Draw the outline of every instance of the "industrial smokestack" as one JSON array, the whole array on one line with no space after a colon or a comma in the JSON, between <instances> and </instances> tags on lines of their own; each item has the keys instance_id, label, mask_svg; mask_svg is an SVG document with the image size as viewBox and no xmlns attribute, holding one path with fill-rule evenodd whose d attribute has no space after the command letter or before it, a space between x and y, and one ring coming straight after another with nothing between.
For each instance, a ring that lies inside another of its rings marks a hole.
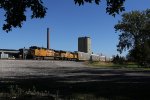
<instances>
[{"instance_id":1,"label":"industrial smokestack","mask_svg":"<svg viewBox=\"0 0 150 100\"><path fill-rule=\"evenodd\" d=\"M50 47L49 41L50 43L49 39L50 41L49 36L50 32L49 34L49 28L47 28L47 49L51 48Z\"/></svg>"}]
</instances>

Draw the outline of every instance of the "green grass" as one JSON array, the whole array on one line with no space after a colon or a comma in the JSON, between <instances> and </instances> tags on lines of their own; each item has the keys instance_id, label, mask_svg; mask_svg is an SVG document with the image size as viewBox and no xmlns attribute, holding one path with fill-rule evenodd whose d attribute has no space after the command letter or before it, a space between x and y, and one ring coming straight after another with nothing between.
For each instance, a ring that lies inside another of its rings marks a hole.
<instances>
[{"instance_id":1,"label":"green grass","mask_svg":"<svg viewBox=\"0 0 150 100\"><path fill-rule=\"evenodd\" d=\"M115 64L111 62L87 62L84 64L98 68L108 68L119 69L123 68L128 69L135 69L146 70L150 70L150 68L145 68L138 66L139 65L133 62L129 62L122 64Z\"/></svg>"}]
</instances>

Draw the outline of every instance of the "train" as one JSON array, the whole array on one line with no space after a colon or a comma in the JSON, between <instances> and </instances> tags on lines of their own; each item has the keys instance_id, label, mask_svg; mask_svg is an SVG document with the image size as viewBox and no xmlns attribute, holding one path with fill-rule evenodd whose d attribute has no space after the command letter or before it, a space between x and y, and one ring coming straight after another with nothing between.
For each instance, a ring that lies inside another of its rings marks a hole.
<instances>
[{"instance_id":1,"label":"train","mask_svg":"<svg viewBox=\"0 0 150 100\"><path fill-rule=\"evenodd\" d=\"M43 48L35 46L31 46L26 53L27 54L21 53L24 55L26 55L26 59L30 59L43 60L51 60L49 59L58 60L63 60L78 61L100 61L101 57L99 55L90 53L81 52L77 51L71 52L70 51L58 50Z\"/></svg>"}]
</instances>

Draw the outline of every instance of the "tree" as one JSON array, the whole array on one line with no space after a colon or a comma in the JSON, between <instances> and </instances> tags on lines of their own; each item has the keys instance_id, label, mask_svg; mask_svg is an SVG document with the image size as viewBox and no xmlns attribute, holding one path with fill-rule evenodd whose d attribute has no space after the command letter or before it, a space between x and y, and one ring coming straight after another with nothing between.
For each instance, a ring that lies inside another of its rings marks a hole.
<instances>
[{"instance_id":1,"label":"tree","mask_svg":"<svg viewBox=\"0 0 150 100\"><path fill-rule=\"evenodd\" d=\"M110 13L108 14L114 16L117 14L119 14L119 12L121 12L125 10L124 5L123 7L125 0L106 0L107 4L106 11L106 13ZM101 0L74 0L75 2L75 4L83 5L85 2L90 3L95 2L98 6Z\"/></svg>"},{"instance_id":2,"label":"tree","mask_svg":"<svg viewBox=\"0 0 150 100\"><path fill-rule=\"evenodd\" d=\"M139 11L133 11L128 13L124 13L122 16L122 20L118 22L119 23L115 25L116 33L118 30L121 34L119 36L119 42L117 46L117 50L121 53L123 51L128 49L129 51L129 55L133 57L140 65L148 63L148 62L150 58L150 9L148 9L146 10L141 12Z\"/></svg>"},{"instance_id":3,"label":"tree","mask_svg":"<svg viewBox=\"0 0 150 100\"><path fill-rule=\"evenodd\" d=\"M132 60L130 59L131 57L133 62L134 61L138 62L138 64L142 66L150 67L150 41L146 41L141 47L137 47L133 49L130 50L128 56L129 54L129 60Z\"/></svg>"},{"instance_id":4,"label":"tree","mask_svg":"<svg viewBox=\"0 0 150 100\"><path fill-rule=\"evenodd\" d=\"M125 64L125 58L120 56L118 54L115 56L114 54L112 62L115 64Z\"/></svg>"},{"instance_id":5,"label":"tree","mask_svg":"<svg viewBox=\"0 0 150 100\"><path fill-rule=\"evenodd\" d=\"M6 22L3 26L3 30L5 30L7 32L11 31L13 26L14 28L18 27L22 27L23 22L26 21L26 17L25 13L27 8L30 8L32 12L31 18L44 18L45 14L46 16L46 11L47 9L43 4L42 0L0 0L0 8L5 10L4 11L6 12L4 16L6 17L5 23ZM110 14L111 15L115 16L115 14L120 14L118 13L124 11L124 9L123 5L125 1L126 0L105 0L107 1L107 5L106 12ZM100 1L101 0L74 0L75 4L83 5L85 2L88 3L93 3L95 1L96 4L99 5Z\"/></svg>"},{"instance_id":6,"label":"tree","mask_svg":"<svg viewBox=\"0 0 150 100\"><path fill-rule=\"evenodd\" d=\"M3 8L5 12L6 12L4 16L6 17L6 21L5 19L6 23L3 26L3 30L5 30L7 32L12 30L12 27L22 27L23 20L24 21L26 21L26 16L25 14L26 8L30 8L32 11L31 19L32 18L43 18L46 14L46 10L47 8L43 6L43 4L42 0L0 0L0 7L2 10Z\"/></svg>"}]
</instances>

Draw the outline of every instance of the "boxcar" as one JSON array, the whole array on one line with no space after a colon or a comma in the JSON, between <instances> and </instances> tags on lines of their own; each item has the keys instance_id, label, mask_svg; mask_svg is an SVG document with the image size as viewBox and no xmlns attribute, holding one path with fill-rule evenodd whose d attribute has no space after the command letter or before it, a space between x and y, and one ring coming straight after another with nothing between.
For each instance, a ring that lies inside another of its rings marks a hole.
<instances>
[{"instance_id":1,"label":"boxcar","mask_svg":"<svg viewBox=\"0 0 150 100\"><path fill-rule=\"evenodd\" d=\"M78 61L86 61L91 60L91 54L90 53L78 52L77 53L78 57L77 58Z\"/></svg>"},{"instance_id":2,"label":"boxcar","mask_svg":"<svg viewBox=\"0 0 150 100\"><path fill-rule=\"evenodd\" d=\"M96 54L91 54L91 61L100 61L100 56Z\"/></svg>"}]
</instances>

